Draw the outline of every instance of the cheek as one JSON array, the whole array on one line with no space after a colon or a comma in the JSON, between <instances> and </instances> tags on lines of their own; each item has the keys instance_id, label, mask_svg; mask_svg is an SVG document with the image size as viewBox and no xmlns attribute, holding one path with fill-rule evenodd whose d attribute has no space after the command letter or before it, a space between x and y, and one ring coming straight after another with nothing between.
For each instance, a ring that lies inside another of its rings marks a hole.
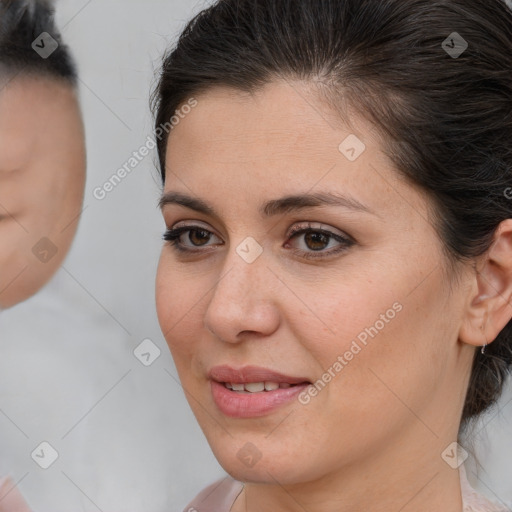
<instances>
[{"instance_id":1,"label":"cheek","mask_svg":"<svg viewBox=\"0 0 512 512\"><path fill-rule=\"evenodd\" d=\"M349 303L341 302L345 308L345 324L340 323L341 337L332 339L334 348L330 351L328 360L324 358L324 370L331 368L336 377L332 378L327 373L325 378L331 382L328 394L333 408L342 416L347 414L357 418L368 427L359 427L362 433L373 425L383 426L406 420L411 415L405 403L415 410L421 410L435 393L436 387L444 371L443 350L438 350L446 339L446 331L439 319L443 312L440 307L439 294L443 284L435 278L408 296L409 290L395 290L393 294L375 292L366 296L370 303L366 308L364 299L356 297Z\"/></svg>"},{"instance_id":2,"label":"cheek","mask_svg":"<svg viewBox=\"0 0 512 512\"><path fill-rule=\"evenodd\" d=\"M296 332L296 338L304 340L308 350L322 364L323 368L328 368L336 361L337 357L350 350L355 340L362 347L372 339L377 331L380 339L385 332L390 330L389 325L399 322L401 313L396 310L403 308L398 300L399 294L382 284L375 286L371 279L355 275L350 278L344 277L335 277L319 291L311 294L311 288L300 291L295 287L296 291L306 298L307 310L302 303L296 309L292 307L288 308L290 325L300 326L301 333ZM355 346L354 352L358 350Z\"/></svg>"},{"instance_id":3,"label":"cheek","mask_svg":"<svg viewBox=\"0 0 512 512\"><path fill-rule=\"evenodd\" d=\"M161 254L156 277L155 296L157 315L162 332L172 353L173 357L183 353L193 354L194 346L194 340L199 338L191 331L201 325L201 319L197 319L198 309L196 287L192 286L184 274L178 270L167 253L169 249L164 247Z\"/></svg>"},{"instance_id":4,"label":"cheek","mask_svg":"<svg viewBox=\"0 0 512 512\"><path fill-rule=\"evenodd\" d=\"M381 371L390 382L399 382L416 378L418 382L437 370L431 364L439 360L437 349L446 334L446 329L442 321L449 314L440 299L444 292L442 277L437 271L416 288L410 283L422 282L422 272L402 266L401 268L388 268L386 274L368 269L365 275L353 273L333 278L331 284L325 284L320 292L306 294L306 288L300 293L307 298L308 309L289 309L289 325L295 325L301 332L295 332L295 337L307 345L307 351L321 364L320 374L332 368L334 388L341 384L337 376L342 374L354 384L365 388L364 382L377 381ZM378 383L385 390L385 385Z\"/></svg>"},{"instance_id":5,"label":"cheek","mask_svg":"<svg viewBox=\"0 0 512 512\"><path fill-rule=\"evenodd\" d=\"M155 287L155 297L157 316L161 330L166 340L168 337L171 325L171 318L173 307L173 299L174 299L172 291L173 282L170 273L166 270L165 259L164 255L162 251L157 269Z\"/></svg>"}]
</instances>

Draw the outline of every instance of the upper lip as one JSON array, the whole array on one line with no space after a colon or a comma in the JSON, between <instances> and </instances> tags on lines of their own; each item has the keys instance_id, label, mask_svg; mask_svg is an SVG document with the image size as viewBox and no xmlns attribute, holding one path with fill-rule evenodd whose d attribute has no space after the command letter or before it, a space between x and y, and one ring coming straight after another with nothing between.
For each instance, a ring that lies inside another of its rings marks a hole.
<instances>
[{"instance_id":1,"label":"upper lip","mask_svg":"<svg viewBox=\"0 0 512 512\"><path fill-rule=\"evenodd\" d=\"M267 382L298 384L310 381L306 378L289 376L263 367L253 366L246 366L238 368L234 368L227 365L219 365L211 368L208 373L208 377L215 381L223 383L244 383Z\"/></svg>"}]
</instances>

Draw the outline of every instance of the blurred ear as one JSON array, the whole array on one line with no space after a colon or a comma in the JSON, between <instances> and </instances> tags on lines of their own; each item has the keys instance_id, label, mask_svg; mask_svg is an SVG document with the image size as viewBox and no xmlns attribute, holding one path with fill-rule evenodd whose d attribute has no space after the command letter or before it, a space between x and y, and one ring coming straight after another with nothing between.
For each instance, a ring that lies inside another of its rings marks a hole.
<instances>
[{"instance_id":1,"label":"blurred ear","mask_svg":"<svg viewBox=\"0 0 512 512\"><path fill-rule=\"evenodd\" d=\"M487 253L480 257L476 266L476 271L467 306L459 334L459 338L466 343L477 346L491 343L512 317L512 219L506 219L501 223L496 231L493 242Z\"/></svg>"}]
</instances>

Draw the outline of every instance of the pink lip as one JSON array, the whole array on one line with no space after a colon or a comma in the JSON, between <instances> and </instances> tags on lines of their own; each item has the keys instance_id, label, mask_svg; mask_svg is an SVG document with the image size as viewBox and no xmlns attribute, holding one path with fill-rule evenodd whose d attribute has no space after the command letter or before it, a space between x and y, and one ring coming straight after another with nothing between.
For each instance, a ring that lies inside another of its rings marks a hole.
<instances>
[{"instance_id":1,"label":"pink lip","mask_svg":"<svg viewBox=\"0 0 512 512\"><path fill-rule=\"evenodd\" d=\"M302 391L310 384L308 379L289 376L261 367L247 366L237 369L225 365L212 368L208 374L211 381L211 389L214 402L224 415L237 418L248 418L262 416L270 413L279 407L291 402ZM223 383L231 383L272 382L293 384L292 387L254 393L241 393L228 389Z\"/></svg>"},{"instance_id":2,"label":"pink lip","mask_svg":"<svg viewBox=\"0 0 512 512\"><path fill-rule=\"evenodd\" d=\"M208 374L209 378L218 382L242 383L261 382L271 382L297 384L309 382L307 378L299 377L300 378L285 375L262 367L252 366L247 366L236 369L226 365L212 367Z\"/></svg>"}]
</instances>

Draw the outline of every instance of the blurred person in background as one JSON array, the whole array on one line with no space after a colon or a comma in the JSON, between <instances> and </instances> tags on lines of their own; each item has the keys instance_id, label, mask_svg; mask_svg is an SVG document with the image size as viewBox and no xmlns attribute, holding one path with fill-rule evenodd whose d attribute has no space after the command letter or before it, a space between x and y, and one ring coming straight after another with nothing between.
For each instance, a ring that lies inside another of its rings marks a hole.
<instances>
[{"instance_id":1,"label":"blurred person in background","mask_svg":"<svg viewBox=\"0 0 512 512\"><path fill-rule=\"evenodd\" d=\"M86 163L84 130L78 95L76 66L55 25L53 3L48 0L0 0L0 310L11 307L31 297L49 281L63 261L70 247L77 229L84 193ZM10 477L4 476L0 481L0 511L25 512L29 509Z\"/></svg>"}]
</instances>

